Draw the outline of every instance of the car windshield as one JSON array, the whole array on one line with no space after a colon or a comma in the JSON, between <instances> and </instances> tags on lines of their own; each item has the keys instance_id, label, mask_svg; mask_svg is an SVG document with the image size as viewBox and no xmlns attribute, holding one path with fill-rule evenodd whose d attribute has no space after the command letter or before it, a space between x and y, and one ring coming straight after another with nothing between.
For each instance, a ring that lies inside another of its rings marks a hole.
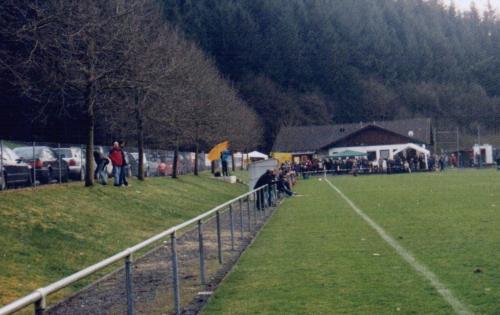
<instances>
[{"instance_id":1,"label":"car windshield","mask_svg":"<svg viewBox=\"0 0 500 315\"><path fill-rule=\"evenodd\" d=\"M9 148L5 147L3 147L2 152L2 160L4 161L16 162L19 158L17 154Z\"/></svg>"},{"instance_id":2,"label":"car windshield","mask_svg":"<svg viewBox=\"0 0 500 315\"><path fill-rule=\"evenodd\" d=\"M53 153L49 148L45 147L34 147L35 155L35 157L43 160L47 160L54 159L55 157ZM14 152L21 157L28 160L32 160L33 158L33 147L19 147L21 148L16 148L15 147Z\"/></svg>"},{"instance_id":3,"label":"car windshield","mask_svg":"<svg viewBox=\"0 0 500 315\"><path fill-rule=\"evenodd\" d=\"M68 158L73 156L72 150L69 148L59 148L61 149L57 148L59 149L53 149L57 152L55 153L61 154Z\"/></svg>"},{"instance_id":4,"label":"car windshield","mask_svg":"<svg viewBox=\"0 0 500 315\"><path fill-rule=\"evenodd\" d=\"M20 148L15 148L14 151L16 154L25 159L33 159L33 147L18 147ZM42 148L38 147L35 147L35 156L38 156Z\"/></svg>"}]
</instances>

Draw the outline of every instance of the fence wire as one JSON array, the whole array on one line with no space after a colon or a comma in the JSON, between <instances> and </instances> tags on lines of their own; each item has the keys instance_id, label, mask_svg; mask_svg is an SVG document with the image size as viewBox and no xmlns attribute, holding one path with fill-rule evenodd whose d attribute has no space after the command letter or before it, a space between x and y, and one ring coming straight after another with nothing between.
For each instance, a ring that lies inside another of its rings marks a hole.
<instances>
[{"instance_id":1,"label":"fence wire","mask_svg":"<svg viewBox=\"0 0 500 315\"><path fill-rule=\"evenodd\" d=\"M85 180L86 156L86 146L82 144L65 144L50 142L28 142L0 140L0 190L23 187L36 187L42 185L75 181L81 181ZM174 151L147 148L144 150L143 161L144 173L146 177L171 176L173 171ZM123 151L126 162L125 173L127 177L139 177L139 155L136 147L125 147ZM195 154L191 152L178 152L177 174L181 175L194 172ZM206 171L205 158L205 153L201 152L198 157L198 171ZM95 145L93 150L100 153L106 157L111 148L110 146ZM112 166L110 162L106 167L106 173L107 177L112 177Z\"/></svg>"}]
</instances>

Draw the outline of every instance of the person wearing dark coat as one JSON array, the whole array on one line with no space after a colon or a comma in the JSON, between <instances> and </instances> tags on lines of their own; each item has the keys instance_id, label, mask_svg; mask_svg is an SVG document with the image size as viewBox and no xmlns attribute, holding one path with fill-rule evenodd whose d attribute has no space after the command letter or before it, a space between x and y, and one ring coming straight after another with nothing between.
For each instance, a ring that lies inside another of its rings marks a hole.
<instances>
[{"instance_id":1,"label":"person wearing dark coat","mask_svg":"<svg viewBox=\"0 0 500 315\"><path fill-rule=\"evenodd\" d=\"M123 163L122 166L122 170L120 174L119 185L123 185L126 187L130 186L129 185L127 177L128 176L129 168L128 160L125 150L124 152L125 142L120 140L119 144L121 151Z\"/></svg>"},{"instance_id":2,"label":"person wearing dark coat","mask_svg":"<svg viewBox=\"0 0 500 315\"><path fill-rule=\"evenodd\" d=\"M93 153L94 159L96 164L96 168L94 173L94 177L98 180L97 181L103 185L107 185L107 174L106 167L108 163L109 165L109 161L100 151L96 150Z\"/></svg>"},{"instance_id":3,"label":"person wearing dark coat","mask_svg":"<svg viewBox=\"0 0 500 315\"><path fill-rule=\"evenodd\" d=\"M268 170L259 178L254 186L254 189L257 189L267 185L271 186L274 182L274 175L272 170ZM262 189L257 192L257 209L259 210L263 210L264 206L265 194L265 189ZM268 193L268 203L270 206L271 202L271 195L269 191Z\"/></svg>"}]
</instances>

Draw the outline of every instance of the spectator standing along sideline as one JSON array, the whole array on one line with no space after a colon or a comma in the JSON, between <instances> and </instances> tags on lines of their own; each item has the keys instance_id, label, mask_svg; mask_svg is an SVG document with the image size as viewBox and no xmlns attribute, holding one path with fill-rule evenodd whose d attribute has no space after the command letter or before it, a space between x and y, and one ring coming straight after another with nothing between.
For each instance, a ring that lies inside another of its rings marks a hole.
<instances>
[{"instance_id":1,"label":"spectator standing along sideline","mask_svg":"<svg viewBox=\"0 0 500 315\"><path fill-rule=\"evenodd\" d=\"M126 187L130 186L129 185L127 178L129 169L129 164L128 164L126 152L124 151L125 143L124 141L120 141L119 144L122 156L122 162L123 160L122 169L120 175L120 179L119 184L120 186L123 185Z\"/></svg>"},{"instance_id":2,"label":"spectator standing along sideline","mask_svg":"<svg viewBox=\"0 0 500 315\"><path fill-rule=\"evenodd\" d=\"M124 161L123 160L122 150L121 149L118 142L114 142L113 144L113 148L110 150L109 155L109 159L111 160L113 167L114 186L115 186L119 187L120 185L121 174Z\"/></svg>"}]
</instances>

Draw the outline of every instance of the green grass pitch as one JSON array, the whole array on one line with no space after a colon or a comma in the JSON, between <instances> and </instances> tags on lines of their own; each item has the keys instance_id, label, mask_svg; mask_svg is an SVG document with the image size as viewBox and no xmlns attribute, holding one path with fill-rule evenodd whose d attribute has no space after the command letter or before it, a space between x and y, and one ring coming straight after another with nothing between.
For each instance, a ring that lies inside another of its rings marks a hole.
<instances>
[{"instance_id":1,"label":"green grass pitch","mask_svg":"<svg viewBox=\"0 0 500 315\"><path fill-rule=\"evenodd\" d=\"M299 183L295 190L302 196L287 199L205 308L204 314L453 314L454 310L428 281L402 258L323 180L312 178ZM329 177L330 181L403 247L437 276L442 283L474 314L500 314L500 172L492 170L465 170L436 173L383 176Z\"/></svg>"}]
</instances>

